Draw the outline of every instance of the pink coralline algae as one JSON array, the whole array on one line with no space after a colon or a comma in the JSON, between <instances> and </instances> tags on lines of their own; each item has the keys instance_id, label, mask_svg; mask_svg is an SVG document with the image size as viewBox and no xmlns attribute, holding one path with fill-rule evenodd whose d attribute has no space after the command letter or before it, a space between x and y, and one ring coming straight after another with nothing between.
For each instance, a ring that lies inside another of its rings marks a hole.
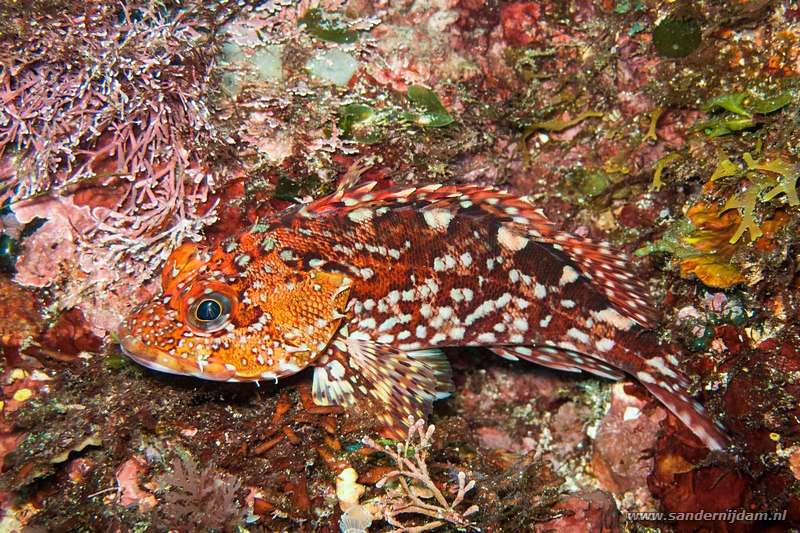
<instances>
[{"instance_id":1,"label":"pink coralline algae","mask_svg":"<svg viewBox=\"0 0 800 533\"><path fill-rule=\"evenodd\" d=\"M201 30L216 16L195 5L183 11L162 10L152 2L99 3L73 14L42 10L25 15L33 19L0 54L0 201L8 202L23 223L38 217L50 220L27 244L28 261L20 262L18 281L37 286L59 283L70 285L58 307L66 308L124 278L134 282L148 278L168 251L183 240L199 238L199 230L214 219L214 210L208 196L220 178L210 162L218 145L204 98L216 48L210 34ZM49 258L46 271L41 271L42 254ZM55 257L45 251L55 244Z\"/></svg>"}]
</instances>

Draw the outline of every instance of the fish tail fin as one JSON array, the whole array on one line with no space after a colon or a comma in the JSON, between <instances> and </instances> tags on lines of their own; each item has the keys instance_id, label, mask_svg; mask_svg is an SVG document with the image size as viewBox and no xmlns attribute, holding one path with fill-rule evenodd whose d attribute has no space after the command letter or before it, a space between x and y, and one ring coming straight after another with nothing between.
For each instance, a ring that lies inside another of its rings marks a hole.
<instances>
[{"instance_id":1,"label":"fish tail fin","mask_svg":"<svg viewBox=\"0 0 800 533\"><path fill-rule=\"evenodd\" d=\"M670 354L643 359L638 353L622 347L616 348L611 357L565 349L553 346L499 346L489 348L496 354L511 360L524 359L553 369L577 372L584 371L611 379L620 379L624 377L624 371L629 373L645 386L648 391L671 412L677 417L711 450L719 450L728 446L729 438L722 426L715 422L701 404L689 395L690 383L677 367L677 359ZM609 359L619 361L629 361L632 363L614 364Z\"/></svg>"},{"instance_id":2,"label":"fish tail fin","mask_svg":"<svg viewBox=\"0 0 800 533\"><path fill-rule=\"evenodd\" d=\"M711 450L720 450L726 448L730 443L730 439L724 428L716 421L698 401L689 395L690 383L686 377L678 370L674 356L670 354L665 356L658 355L647 359L641 359L644 364L631 373L648 391L679 419Z\"/></svg>"}]
</instances>

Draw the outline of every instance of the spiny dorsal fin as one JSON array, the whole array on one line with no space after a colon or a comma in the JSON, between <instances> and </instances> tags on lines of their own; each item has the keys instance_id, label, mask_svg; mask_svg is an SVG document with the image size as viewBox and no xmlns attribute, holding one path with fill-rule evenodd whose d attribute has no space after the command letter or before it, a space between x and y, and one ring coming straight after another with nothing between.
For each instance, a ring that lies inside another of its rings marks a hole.
<instances>
[{"instance_id":1,"label":"spiny dorsal fin","mask_svg":"<svg viewBox=\"0 0 800 533\"><path fill-rule=\"evenodd\" d=\"M340 180L340 181L336 188L336 193L343 192L355 187L360 179L362 174L372 167L372 158L365 157L361 157L352 163Z\"/></svg>"}]
</instances>

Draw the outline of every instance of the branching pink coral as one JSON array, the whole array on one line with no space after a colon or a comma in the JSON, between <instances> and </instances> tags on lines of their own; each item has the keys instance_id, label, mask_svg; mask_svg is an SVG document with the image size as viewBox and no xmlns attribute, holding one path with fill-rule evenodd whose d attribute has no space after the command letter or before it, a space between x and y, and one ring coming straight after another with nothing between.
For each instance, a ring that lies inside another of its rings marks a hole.
<instances>
[{"instance_id":1,"label":"branching pink coral","mask_svg":"<svg viewBox=\"0 0 800 533\"><path fill-rule=\"evenodd\" d=\"M218 159L224 144L210 122L210 112L203 98L209 91L216 46L214 29L225 17L228 9L222 1L215 11L196 1L184 9L153 1L87 3L83 12L67 14L41 10L29 14L33 22L0 51L0 202L10 200L14 211L25 211L25 218L50 218L54 200L69 207L60 211L69 215L60 224L65 233L72 233L83 276L95 285L109 282L101 271L127 274L138 282L150 276L174 246L187 239L199 239L201 229L216 218L209 196L220 180ZM60 268L51 268L51 277L40 284L53 284Z\"/></svg>"},{"instance_id":2,"label":"branching pink coral","mask_svg":"<svg viewBox=\"0 0 800 533\"><path fill-rule=\"evenodd\" d=\"M136 10L123 4L94 4L81 16L42 15L45 19L35 24L25 40L0 53L0 97L5 105L0 112L0 155L10 149L14 163L3 177L3 200L9 197L17 200L60 189L96 177L106 184L119 177L135 184L115 207L122 212L134 202L155 201L162 182L176 181L176 169L206 170L198 149L208 131L207 112L200 100L212 62L201 51L206 39L191 26L188 15L178 13L169 21L150 4ZM199 146L187 147L187 141Z\"/></svg>"},{"instance_id":3,"label":"branching pink coral","mask_svg":"<svg viewBox=\"0 0 800 533\"><path fill-rule=\"evenodd\" d=\"M452 524L461 529L467 530L475 528L467 518L480 510L475 504L463 511L455 510L464 500L467 493L475 487L475 480L468 480L465 472L459 472L456 477L457 485L451 490L456 494L452 502L448 501L435 482L431 479L427 464L428 451L435 428L434 424L426 427L425 420L414 421L409 418L410 427L405 442L397 444L396 449L381 446L368 437L363 439L363 443L374 450L386 453L395 462L397 469L390 472L376 484L376 488L380 489L389 484L384 495L377 499L377 515L398 529L393 531L418 532L428 531L448 523ZM409 526L398 521L397 517L402 514L417 514L429 517L434 520L420 526ZM423 500L418 494L422 490L436 501L429 503Z\"/></svg>"}]
</instances>

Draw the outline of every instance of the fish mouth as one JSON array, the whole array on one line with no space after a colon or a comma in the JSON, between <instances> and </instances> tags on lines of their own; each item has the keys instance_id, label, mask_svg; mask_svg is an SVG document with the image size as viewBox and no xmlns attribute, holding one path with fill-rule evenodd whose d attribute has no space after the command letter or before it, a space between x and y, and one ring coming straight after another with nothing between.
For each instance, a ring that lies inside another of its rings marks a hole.
<instances>
[{"instance_id":1,"label":"fish mouth","mask_svg":"<svg viewBox=\"0 0 800 533\"><path fill-rule=\"evenodd\" d=\"M207 380L220 381L254 381L254 379L238 376L236 368L231 365L227 365L217 358L199 356L178 357L157 347L147 344L139 338L133 335L124 323L118 333L121 349L124 354L137 363L147 368L161 372L179 375L187 375Z\"/></svg>"}]
</instances>

